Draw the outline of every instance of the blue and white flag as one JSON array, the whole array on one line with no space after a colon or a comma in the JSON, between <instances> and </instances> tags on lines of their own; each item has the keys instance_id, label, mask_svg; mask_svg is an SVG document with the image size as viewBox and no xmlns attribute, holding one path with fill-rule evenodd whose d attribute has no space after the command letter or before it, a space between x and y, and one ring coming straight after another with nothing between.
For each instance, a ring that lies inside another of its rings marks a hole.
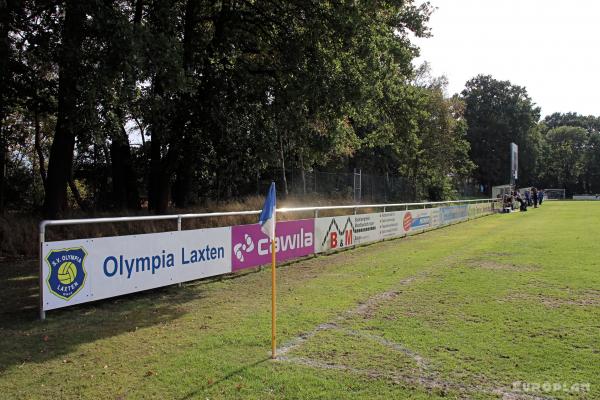
<instances>
[{"instance_id":1,"label":"blue and white flag","mask_svg":"<svg viewBox=\"0 0 600 400\"><path fill-rule=\"evenodd\" d=\"M272 182L268 193L261 213L259 218L259 222L261 225L261 231L268 236L271 241L275 239L276 210L276 193L275 184L276 183Z\"/></svg>"}]
</instances>

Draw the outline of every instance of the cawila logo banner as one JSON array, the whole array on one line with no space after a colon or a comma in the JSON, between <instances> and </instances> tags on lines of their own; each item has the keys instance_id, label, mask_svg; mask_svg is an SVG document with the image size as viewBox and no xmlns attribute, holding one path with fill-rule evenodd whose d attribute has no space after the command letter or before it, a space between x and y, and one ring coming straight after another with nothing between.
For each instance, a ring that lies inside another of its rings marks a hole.
<instances>
[{"instance_id":1,"label":"cawila logo banner","mask_svg":"<svg viewBox=\"0 0 600 400\"><path fill-rule=\"evenodd\" d=\"M260 224L252 224L250 225L241 225L232 227L232 270L236 271L271 263L271 249L269 239L261 230ZM276 258L278 262L309 255L315 253L314 238L314 219L305 219L304 220L282 221L276 223L276 236L275 240L276 250Z\"/></svg>"}]
</instances>

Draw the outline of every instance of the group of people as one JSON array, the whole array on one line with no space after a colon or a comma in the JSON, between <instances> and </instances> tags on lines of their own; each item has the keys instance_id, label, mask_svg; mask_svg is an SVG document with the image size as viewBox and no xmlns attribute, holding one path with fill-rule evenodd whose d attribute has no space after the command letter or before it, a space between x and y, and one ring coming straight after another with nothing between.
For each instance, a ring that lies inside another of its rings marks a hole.
<instances>
[{"instance_id":1,"label":"group of people","mask_svg":"<svg viewBox=\"0 0 600 400\"><path fill-rule=\"evenodd\" d=\"M519 204L519 211L527 211L527 207L531 207L538 208L542 203L544 198L544 194L543 190L533 187L530 188L525 190L523 195L518 191L516 190L509 195L505 195L504 202L505 206L504 207L505 209L510 208L509 212L510 210L515 210L515 202Z\"/></svg>"},{"instance_id":2,"label":"group of people","mask_svg":"<svg viewBox=\"0 0 600 400\"><path fill-rule=\"evenodd\" d=\"M541 206L543 200L544 194L543 190L533 187L529 190L525 190L524 196L525 198L523 199L519 191L515 191L515 199L520 205L520 211L527 211L527 206L532 206L537 209L539 204Z\"/></svg>"}]
</instances>

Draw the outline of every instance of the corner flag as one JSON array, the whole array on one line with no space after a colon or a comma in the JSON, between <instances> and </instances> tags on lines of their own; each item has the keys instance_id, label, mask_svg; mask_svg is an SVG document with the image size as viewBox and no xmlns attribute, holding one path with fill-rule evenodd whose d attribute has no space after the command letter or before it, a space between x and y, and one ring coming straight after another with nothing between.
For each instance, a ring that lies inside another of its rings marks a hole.
<instances>
[{"instance_id":1,"label":"corner flag","mask_svg":"<svg viewBox=\"0 0 600 400\"><path fill-rule=\"evenodd\" d=\"M276 183L272 182L268 193L261 213L259 218L259 222L261 225L261 231L268 236L272 242L275 238L276 208L276 195L275 184Z\"/></svg>"},{"instance_id":2,"label":"corner flag","mask_svg":"<svg viewBox=\"0 0 600 400\"><path fill-rule=\"evenodd\" d=\"M272 355L272 359L276 359L276 242L275 238L276 216L276 194L275 183L272 182L259 218L259 222L261 226L261 231L268 236L271 243L272 275Z\"/></svg>"}]
</instances>

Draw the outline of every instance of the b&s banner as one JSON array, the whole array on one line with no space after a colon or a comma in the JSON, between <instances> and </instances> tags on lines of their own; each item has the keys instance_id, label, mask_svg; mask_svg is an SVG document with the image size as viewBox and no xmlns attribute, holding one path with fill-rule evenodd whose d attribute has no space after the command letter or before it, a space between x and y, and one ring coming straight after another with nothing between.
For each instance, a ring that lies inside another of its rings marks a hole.
<instances>
[{"instance_id":1,"label":"b&s banner","mask_svg":"<svg viewBox=\"0 0 600 400\"><path fill-rule=\"evenodd\" d=\"M52 242L44 242L43 247L43 310L49 310L163 286L231 272L231 227L169 232L162 233Z\"/></svg>"},{"instance_id":2,"label":"b&s banner","mask_svg":"<svg viewBox=\"0 0 600 400\"><path fill-rule=\"evenodd\" d=\"M271 263L271 246L268 237L260 230L260 224L252 224L250 225L241 225L232 227L232 271L236 271ZM292 221L281 221L276 223L276 258L278 262L309 255L315 253L314 226L314 219L305 219Z\"/></svg>"}]
</instances>

